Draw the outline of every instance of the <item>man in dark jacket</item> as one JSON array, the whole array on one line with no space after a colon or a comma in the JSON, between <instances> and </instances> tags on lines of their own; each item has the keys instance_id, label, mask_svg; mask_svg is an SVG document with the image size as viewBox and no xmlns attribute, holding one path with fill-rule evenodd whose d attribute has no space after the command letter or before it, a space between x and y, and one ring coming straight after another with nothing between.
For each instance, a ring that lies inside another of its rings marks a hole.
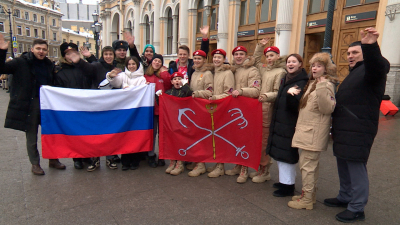
<instances>
[{"instance_id":1,"label":"man in dark jacket","mask_svg":"<svg viewBox=\"0 0 400 225\"><path fill-rule=\"evenodd\" d=\"M350 71L349 75L345 78L338 88L336 99L337 104L334 112L332 122L333 150L334 154L337 158L337 164L340 183L340 189L337 198L325 199L324 204L333 207L347 207L346 210L336 215L336 219L343 222L352 222L365 219L364 208L368 201L369 189L369 184L367 170L366 166L371 148L378 129L379 110L381 101L385 91L386 81L386 76L389 71L390 64L381 54L377 41L379 34L374 28L368 28L360 32L362 38L360 42L352 43L349 47L347 53L347 59L349 63Z\"/></svg>"},{"instance_id":2,"label":"man in dark jacket","mask_svg":"<svg viewBox=\"0 0 400 225\"><path fill-rule=\"evenodd\" d=\"M56 67L57 72L55 76L55 80L54 84L58 87L72 88L81 89L90 89L92 77L90 73L85 72L83 69L82 64L77 64L83 59L80 59L78 47L76 44L64 42L60 46L60 51L62 56L60 59L60 66ZM91 165L93 161L89 158L81 159L83 158L73 158L75 169L83 169L83 161Z\"/></svg>"},{"instance_id":3,"label":"man in dark jacket","mask_svg":"<svg viewBox=\"0 0 400 225\"><path fill-rule=\"evenodd\" d=\"M4 127L14 129L26 132L26 140L28 156L32 165L32 173L36 175L45 175L44 171L40 166L40 156L37 147L37 139L38 129L40 122L40 112L39 89L41 85L53 85L54 69L54 64L47 58L48 50L48 45L46 41L39 39L34 39L32 46L31 51L23 54L19 57L5 63L6 53L10 42L6 42L2 34L0 34L0 74L14 74L9 104ZM67 168L57 159L49 159L49 167L60 169Z\"/></svg>"}]
</instances>

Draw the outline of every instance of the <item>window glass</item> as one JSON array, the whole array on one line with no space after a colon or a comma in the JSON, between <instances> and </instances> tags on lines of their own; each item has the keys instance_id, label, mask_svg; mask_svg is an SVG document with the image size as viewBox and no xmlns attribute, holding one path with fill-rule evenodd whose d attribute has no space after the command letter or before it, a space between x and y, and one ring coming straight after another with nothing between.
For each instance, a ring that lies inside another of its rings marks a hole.
<instances>
[{"instance_id":1,"label":"window glass","mask_svg":"<svg viewBox=\"0 0 400 225\"><path fill-rule=\"evenodd\" d=\"M54 19L52 20L53 26L56 26L56 20Z\"/></svg>"},{"instance_id":2,"label":"window glass","mask_svg":"<svg viewBox=\"0 0 400 225\"><path fill-rule=\"evenodd\" d=\"M29 13L27 12L25 12L25 19L28 20L29 20Z\"/></svg>"},{"instance_id":3,"label":"window glass","mask_svg":"<svg viewBox=\"0 0 400 225\"><path fill-rule=\"evenodd\" d=\"M199 32L199 30L202 26L202 12L198 12L197 19L197 32Z\"/></svg>"},{"instance_id":4,"label":"window glass","mask_svg":"<svg viewBox=\"0 0 400 225\"><path fill-rule=\"evenodd\" d=\"M44 16L41 16L41 23L45 23L44 20Z\"/></svg>"},{"instance_id":5,"label":"window glass","mask_svg":"<svg viewBox=\"0 0 400 225\"><path fill-rule=\"evenodd\" d=\"M256 9L256 5L255 1L252 1L250 0L249 11L249 15L248 24L253 24L255 23Z\"/></svg>"},{"instance_id":6,"label":"window glass","mask_svg":"<svg viewBox=\"0 0 400 225\"><path fill-rule=\"evenodd\" d=\"M27 27L26 30L26 36L30 36L30 28Z\"/></svg>"},{"instance_id":7,"label":"window glass","mask_svg":"<svg viewBox=\"0 0 400 225\"><path fill-rule=\"evenodd\" d=\"M273 21L276 20L277 4L277 0L272 0L272 4L271 15L271 19L269 20Z\"/></svg>"},{"instance_id":8,"label":"window glass","mask_svg":"<svg viewBox=\"0 0 400 225\"><path fill-rule=\"evenodd\" d=\"M325 0L324 9L324 11L328 11L329 1L330 0ZM333 8L336 8L337 2L337 0L335 0L335 6L334 4L335 7Z\"/></svg>"},{"instance_id":9,"label":"window glass","mask_svg":"<svg viewBox=\"0 0 400 225\"><path fill-rule=\"evenodd\" d=\"M366 3L379 2L379 0L365 0L365 4Z\"/></svg>"},{"instance_id":10,"label":"window glass","mask_svg":"<svg viewBox=\"0 0 400 225\"><path fill-rule=\"evenodd\" d=\"M219 4L219 0L213 0L212 3L212 5L218 5Z\"/></svg>"},{"instance_id":11,"label":"window glass","mask_svg":"<svg viewBox=\"0 0 400 225\"><path fill-rule=\"evenodd\" d=\"M43 39L47 38L45 37L46 35L45 36L45 32L46 31L42 30L42 39Z\"/></svg>"},{"instance_id":12,"label":"window glass","mask_svg":"<svg viewBox=\"0 0 400 225\"><path fill-rule=\"evenodd\" d=\"M55 33L53 33L53 40L56 41L57 39L57 34Z\"/></svg>"},{"instance_id":13,"label":"window glass","mask_svg":"<svg viewBox=\"0 0 400 225\"><path fill-rule=\"evenodd\" d=\"M310 0L309 10L308 13L310 14L320 12L321 2L321 0Z\"/></svg>"},{"instance_id":14,"label":"window glass","mask_svg":"<svg viewBox=\"0 0 400 225\"><path fill-rule=\"evenodd\" d=\"M203 19L202 26L204 26L208 25L208 18L205 11L203 11Z\"/></svg>"},{"instance_id":15,"label":"window glass","mask_svg":"<svg viewBox=\"0 0 400 225\"><path fill-rule=\"evenodd\" d=\"M34 29L34 37L37 38L38 36L38 29Z\"/></svg>"},{"instance_id":16,"label":"window glass","mask_svg":"<svg viewBox=\"0 0 400 225\"><path fill-rule=\"evenodd\" d=\"M246 1L242 1L241 3L240 12L240 25L244 25L246 24L247 12L247 0Z\"/></svg>"},{"instance_id":17,"label":"window glass","mask_svg":"<svg viewBox=\"0 0 400 225\"><path fill-rule=\"evenodd\" d=\"M22 35L22 27L21 26L17 26L17 33L18 35Z\"/></svg>"},{"instance_id":18,"label":"window glass","mask_svg":"<svg viewBox=\"0 0 400 225\"><path fill-rule=\"evenodd\" d=\"M34 13L33 18L34 22L37 22L37 15L35 14Z\"/></svg>"},{"instance_id":19,"label":"window glass","mask_svg":"<svg viewBox=\"0 0 400 225\"><path fill-rule=\"evenodd\" d=\"M346 7L360 4L361 0L346 0Z\"/></svg>"},{"instance_id":20,"label":"window glass","mask_svg":"<svg viewBox=\"0 0 400 225\"><path fill-rule=\"evenodd\" d=\"M204 8L204 4L203 0L200 0L198 3L198 9L203 9Z\"/></svg>"},{"instance_id":21,"label":"window glass","mask_svg":"<svg viewBox=\"0 0 400 225\"><path fill-rule=\"evenodd\" d=\"M269 11L269 0L262 0L261 16L261 22L263 22L268 21Z\"/></svg>"},{"instance_id":22,"label":"window glass","mask_svg":"<svg viewBox=\"0 0 400 225\"><path fill-rule=\"evenodd\" d=\"M212 10L211 17L211 25L210 30L215 30L217 29L216 22L216 17L217 19L216 14L217 8L213 8Z\"/></svg>"},{"instance_id":23,"label":"window glass","mask_svg":"<svg viewBox=\"0 0 400 225\"><path fill-rule=\"evenodd\" d=\"M0 22L0 32L4 32L4 26L3 22Z\"/></svg>"}]
</instances>

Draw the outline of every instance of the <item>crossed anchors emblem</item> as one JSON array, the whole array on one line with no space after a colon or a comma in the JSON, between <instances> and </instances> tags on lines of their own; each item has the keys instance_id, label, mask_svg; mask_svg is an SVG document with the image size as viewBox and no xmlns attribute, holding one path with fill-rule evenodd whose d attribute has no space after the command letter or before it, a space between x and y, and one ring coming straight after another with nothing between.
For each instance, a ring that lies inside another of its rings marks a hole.
<instances>
[{"instance_id":1,"label":"crossed anchors emblem","mask_svg":"<svg viewBox=\"0 0 400 225\"><path fill-rule=\"evenodd\" d=\"M188 111L192 112L195 116L196 114L192 109L188 108L179 109L179 113L178 120L181 125L185 128L188 127L182 123L182 116L184 116L196 127L201 130L204 130L210 133L201 138L185 149L179 149L178 153L182 156L186 156L188 150L209 137L212 136L213 142L213 158L216 159L215 148L215 137L219 138L231 145L236 151L236 156L240 155L243 159L249 159L249 153L242 150L247 146L238 147L231 142L225 138L218 134L218 132L230 124L234 123L234 122L238 121L237 127L238 125L240 130L244 128L248 125L248 122L239 108L235 108L231 109L227 112L232 118L230 121L218 128L218 129L214 130L214 125L213 114L216 110L217 106L216 104L207 104L206 107L211 116L212 125L211 123L211 129L204 128L195 123L186 113Z\"/></svg>"}]
</instances>

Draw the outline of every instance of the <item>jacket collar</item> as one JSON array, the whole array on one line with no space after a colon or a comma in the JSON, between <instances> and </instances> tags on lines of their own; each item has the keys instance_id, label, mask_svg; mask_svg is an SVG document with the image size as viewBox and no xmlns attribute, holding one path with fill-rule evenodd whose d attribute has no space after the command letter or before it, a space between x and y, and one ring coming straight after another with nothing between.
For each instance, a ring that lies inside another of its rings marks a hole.
<instances>
[{"instance_id":1,"label":"jacket collar","mask_svg":"<svg viewBox=\"0 0 400 225\"><path fill-rule=\"evenodd\" d=\"M284 84L284 85L288 85L296 82L302 80L308 80L309 78L309 77L307 73L304 68L303 68L300 74L299 74ZM282 78L285 79L286 79L286 77Z\"/></svg>"},{"instance_id":2,"label":"jacket collar","mask_svg":"<svg viewBox=\"0 0 400 225\"><path fill-rule=\"evenodd\" d=\"M357 62L353 68L349 67L349 71L351 72L352 71L358 67L364 64L364 61L361 61Z\"/></svg>"}]
</instances>

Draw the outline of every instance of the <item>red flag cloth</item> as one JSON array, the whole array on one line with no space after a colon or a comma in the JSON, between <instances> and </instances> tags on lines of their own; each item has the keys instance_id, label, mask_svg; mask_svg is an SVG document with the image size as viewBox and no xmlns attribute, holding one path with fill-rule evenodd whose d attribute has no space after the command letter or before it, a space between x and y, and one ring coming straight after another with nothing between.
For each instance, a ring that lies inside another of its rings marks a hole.
<instances>
[{"instance_id":1,"label":"red flag cloth","mask_svg":"<svg viewBox=\"0 0 400 225\"><path fill-rule=\"evenodd\" d=\"M261 154L262 130L262 105L258 100L240 96L237 98L229 97L214 101L191 97L180 98L164 94L160 96L159 157L165 159L179 160L193 162L207 162L230 163L238 164L248 166L257 170L260 162Z\"/></svg>"}]
</instances>

